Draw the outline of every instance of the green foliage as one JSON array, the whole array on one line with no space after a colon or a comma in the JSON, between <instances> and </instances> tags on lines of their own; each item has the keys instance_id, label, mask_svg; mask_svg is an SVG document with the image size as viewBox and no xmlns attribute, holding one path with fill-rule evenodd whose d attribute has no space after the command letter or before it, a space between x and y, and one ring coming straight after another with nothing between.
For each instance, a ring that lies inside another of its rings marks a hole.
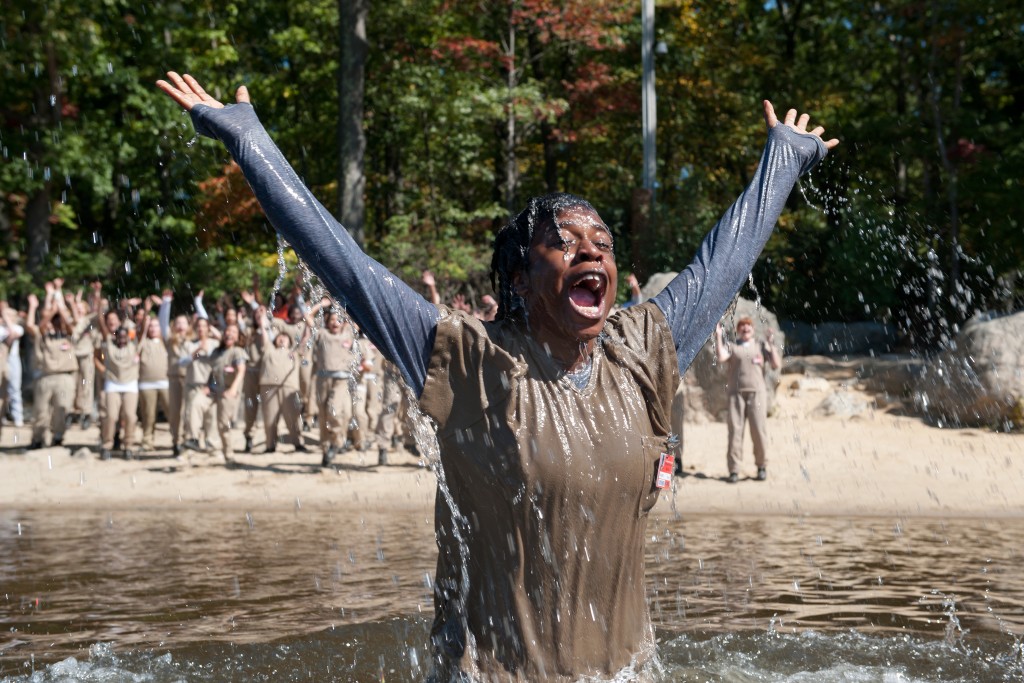
<instances>
[{"instance_id":1,"label":"green foliage","mask_svg":"<svg viewBox=\"0 0 1024 683\"><path fill-rule=\"evenodd\" d=\"M365 108L368 251L412 283L426 267L434 271L445 295L485 293L493 231L531 195L559 189L590 197L616 235L620 269L646 274L685 267L703 236L751 178L764 137L759 101L809 111L844 143L795 193L754 275L758 294L783 316L807 320L889 319L928 342L939 336L935 320L960 321L978 308L1019 306L1024 299L1024 243L1016 206L1024 176L1024 37L1024 8L972 0L956 3L781 2L681 0L657 3L657 38L669 48L658 56L658 190L654 213L643 229L633 215L633 194L640 178L640 21L635 5L586 0L392 1L370 7ZM58 274L76 286L98 277L112 289L141 294L167 285L183 294L203 286L212 294L246 287L254 271L267 283L277 276L276 239L236 185L220 144L195 138L187 117L152 85L166 67L196 73L221 100L231 100L236 84L247 83L259 114L294 167L328 208L337 205L338 3L312 0L134 5L126 1L48 0L0 19L0 148L0 288L16 297ZM37 218L41 198L49 215Z\"/></svg>"}]
</instances>

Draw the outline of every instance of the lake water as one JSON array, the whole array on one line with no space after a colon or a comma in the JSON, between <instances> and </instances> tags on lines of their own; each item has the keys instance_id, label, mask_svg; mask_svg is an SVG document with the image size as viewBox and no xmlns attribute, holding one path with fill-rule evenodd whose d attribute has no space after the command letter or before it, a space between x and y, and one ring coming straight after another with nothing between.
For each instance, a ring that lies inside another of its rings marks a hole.
<instances>
[{"instance_id":1,"label":"lake water","mask_svg":"<svg viewBox=\"0 0 1024 683\"><path fill-rule=\"evenodd\" d=\"M430 514L346 515L297 509L293 511L117 511L108 513L0 510L0 681L421 681L430 665L427 633L432 614L433 534ZM663 681L909 682L914 681L1024 681L1024 519L976 520L687 516L652 518L647 549L648 593L658 637Z\"/></svg>"}]
</instances>

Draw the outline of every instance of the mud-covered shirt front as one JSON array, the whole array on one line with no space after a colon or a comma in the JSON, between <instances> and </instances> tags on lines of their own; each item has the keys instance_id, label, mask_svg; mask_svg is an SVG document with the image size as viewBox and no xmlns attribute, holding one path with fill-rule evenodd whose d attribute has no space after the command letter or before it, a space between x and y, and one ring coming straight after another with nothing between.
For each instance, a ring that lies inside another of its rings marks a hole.
<instances>
[{"instance_id":1,"label":"mud-covered shirt front","mask_svg":"<svg viewBox=\"0 0 1024 683\"><path fill-rule=\"evenodd\" d=\"M439 491L435 511L439 550L435 589L437 605L433 636L448 669L489 676L508 676L510 671L529 681L613 674L631 663L634 656L651 657L655 645L645 598L643 552L647 514L656 501L655 473L670 430L670 408L679 377L672 335L659 308L646 303L611 316L595 349L589 383L578 390L543 349L514 322L482 323L471 316L443 309L420 405L437 423L443 478L459 512L453 512ZM486 645L474 654L466 628Z\"/></svg>"}]
</instances>

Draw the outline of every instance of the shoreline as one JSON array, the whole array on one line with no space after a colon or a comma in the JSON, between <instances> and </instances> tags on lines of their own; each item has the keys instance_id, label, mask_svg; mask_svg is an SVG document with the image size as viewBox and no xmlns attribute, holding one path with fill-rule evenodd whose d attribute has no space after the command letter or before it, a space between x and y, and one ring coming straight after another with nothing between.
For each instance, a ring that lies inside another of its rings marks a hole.
<instances>
[{"instance_id":1,"label":"shoreline","mask_svg":"<svg viewBox=\"0 0 1024 683\"><path fill-rule=\"evenodd\" d=\"M768 481L753 481L755 470L748 437L739 483L725 482L726 424L685 424L683 463L685 476L675 478L675 498L663 494L651 514L656 517L675 514L688 515L877 517L1024 518L1024 439L1018 434L1002 434L979 429L940 429L888 409L873 408L853 417L821 416L814 411L827 395L823 391L778 390L776 411L768 421ZM314 438L310 440L308 453L291 453L292 445L280 444L278 453L262 455L262 429L257 432L255 454L241 454L241 432L235 430L236 466L229 468L205 453L191 453L191 464L171 458L166 424L159 424L155 452L141 454L134 460L100 461L97 456L98 428L68 430L65 446L18 453L30 436L30 429L5 426L0 441L0 510L257 510L366 511L380 514L400 510L434 513L436 477L416 456L400 449L389 452L390 465L378 468L375 451L344 453L331 469L322 469ZM870 396L835 382L842 390L870 400Z\"/></svg>"}]
</instances>

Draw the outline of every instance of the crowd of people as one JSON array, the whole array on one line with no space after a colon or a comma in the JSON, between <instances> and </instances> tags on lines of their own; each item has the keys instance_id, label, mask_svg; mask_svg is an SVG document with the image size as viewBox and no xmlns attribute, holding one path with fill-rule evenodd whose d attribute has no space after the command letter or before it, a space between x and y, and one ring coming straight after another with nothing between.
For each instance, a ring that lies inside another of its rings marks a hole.
<instances>
[{"instance_id":1,"label":"crowd of people","mask_svg":"<svg viewBox=\"0 0 1024 683\"><path fill-rule=\"evenodd\" d=\"M98 419L100 438L96 445L102 461L118 455L130 460L142 452L156 453L156 425L161 414L168 427L173 458L185 458L190 452L206 452L230 464L238 444L245 453L272 453L285 441L297 452L309 452L310 432L317 429L324 468L347 449L375 452L381 466L410 430L405 427L405 396L400 375L330 297L309 304L300 273L289 295L278 291L265 303L255 276L251 289L220 297L208 312L202 291L197 292L185 313L170 290L144 297L107 297L99 281L71 293L61 278L45 283L45 296L30 295L22 312L0 300L0 414L9 414L11 425L25 425L22 376L33 378L30 450L63 444L68 429L86 429ZM425 271L422 282L439 302L433 276ZM486 317L490 306L485 297L477 316ZM462 298L452 303L472 311ZM23 356L28 358L29 372L23 372ZM278 436L282 419L287 435Z\"/></svg>"}]
</instances>

